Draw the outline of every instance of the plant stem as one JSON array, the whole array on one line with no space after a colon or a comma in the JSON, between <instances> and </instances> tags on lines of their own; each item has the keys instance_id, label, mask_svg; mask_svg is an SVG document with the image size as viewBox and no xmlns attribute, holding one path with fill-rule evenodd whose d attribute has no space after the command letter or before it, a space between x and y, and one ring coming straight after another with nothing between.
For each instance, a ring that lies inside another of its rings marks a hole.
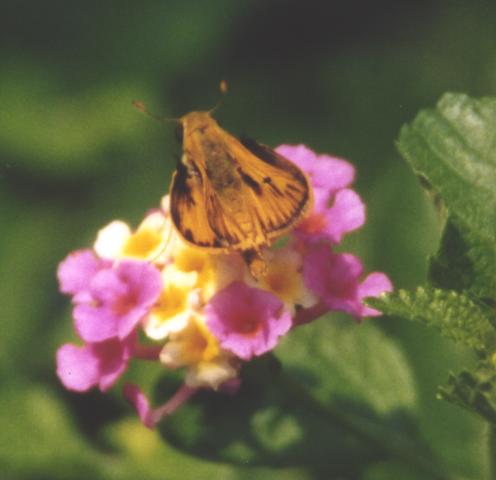
<instances>
[{"instance_id":1,"label":"plant stem","mask_svg":"<svg viewBox=\"0 0 496 480\"><path fill-rule=\"evenodd\" d=\"M441 466L434 464L432 460L412 449L412 442L400 434L393 434L384 427L384 431L378 432L380 426L368 424L366 419L355 417L335 408L330 404L326 404L316 398L301 385L281 372L278 376L277 382L279 387L287 392L292 398L296 398L298 402L319 413L334 424L353 434L359 439L368 444L372 444L375 448L392 459L399 460L430 476L429 478L440 480L453 480L453 476L449 476ZM496 433L492 438L495 442L492 447L496 449Z\"/></svg>"}]
</instances>

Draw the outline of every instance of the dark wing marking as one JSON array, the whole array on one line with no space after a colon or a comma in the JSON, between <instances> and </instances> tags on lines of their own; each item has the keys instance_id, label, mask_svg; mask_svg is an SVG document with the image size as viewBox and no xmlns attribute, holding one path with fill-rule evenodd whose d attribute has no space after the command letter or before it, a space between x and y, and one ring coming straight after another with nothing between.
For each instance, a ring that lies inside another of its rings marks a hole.
<instances>
[{"instance_id":1,"label":"dark wing marking","mask_svg":"<svg viewBox=\"0 0 496 480\"><path fill-rule=\"evenodd\" d=\"M242 172L241 179L250 178L250 182L244 182L253 197L254 214L261 222L264 233L270 238L279 235L299 221L312 205L312 192L307 176L294 164L271 149L252 140L242 139L242 145L252 154L250 162L244 162L238 167ZM253 188L252 183L256 183L257 188Z\"/></svg>"},{"instance_id":2,"label":"dark wing marking","mask_svg":"<svg viewBox=\"0 0 496 480\"><path fill-rule=\"evenodd\" d=\"M208 221L208 217L203 196L203 188L201 175L197 172L194 174L189 173L187 168L181 163L180 163L173 177L170 196L170 208L172 221L178 231L186 241L200 247L209 248L221 248L222 246L216 235L212 230Z\"/></svg>"},{"instance_id":3,"label":"dark wing marking","mask_svg":"<svg viewBox=\"0 0 496 480\"><path fill-rule=\"evenodd\" d=\"M277 155L273 150L263 145L248 137L244 136L240 138L241 144L253 154L260 159L267 163L271 165L278 165L278 161L275 155Z\"/></svg>"}]
</instances>

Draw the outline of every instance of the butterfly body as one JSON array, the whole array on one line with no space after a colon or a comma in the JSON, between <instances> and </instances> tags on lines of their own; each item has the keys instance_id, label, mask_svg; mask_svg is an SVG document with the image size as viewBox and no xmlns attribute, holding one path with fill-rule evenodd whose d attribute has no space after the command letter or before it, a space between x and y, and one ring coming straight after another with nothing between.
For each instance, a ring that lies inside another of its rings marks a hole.
<instances>
[{"instance_id":1,"label":"butterfly body","mask_svg":"<svg viewBox=\"0 0 496 480\"><path fill-rule=\"evenodd\" d=\"M307 176L295 165L269 148L251 141L241 141L222 129L208 112L191 112L180 119L183 132L183 155L172 180L170 198L171 216L176 229L186 242L198 247L220 252L236 250L244 252L259 252L276 238L295 226L304 216L312 204L312 192Z\"/></svg>"}]
</instances>

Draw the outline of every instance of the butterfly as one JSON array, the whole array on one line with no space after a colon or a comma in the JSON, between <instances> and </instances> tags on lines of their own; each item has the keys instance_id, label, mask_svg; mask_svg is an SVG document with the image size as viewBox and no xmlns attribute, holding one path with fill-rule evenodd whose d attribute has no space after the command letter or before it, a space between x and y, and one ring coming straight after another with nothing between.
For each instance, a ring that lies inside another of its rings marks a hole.
<instances>
[{"instance_id":1,"label":"butterfly","mask_svg":"<svg viewBox=\"0 0 496 480\"><path fill-rule=\"evenodd\" d=\"M271 245L276 239L295 227L310 209L313 201L312 190L307 175L297 166L268 147L249 139L238 139L221 128L209 111L195 111L181 117L178 124L183 150L182 157L173 176L170 191L170 214L175 228L184 241L196 247L216 252L240 251L255 277L263 275L265 268L262 252L264 248Z\"/></svg>"}]
</instances>

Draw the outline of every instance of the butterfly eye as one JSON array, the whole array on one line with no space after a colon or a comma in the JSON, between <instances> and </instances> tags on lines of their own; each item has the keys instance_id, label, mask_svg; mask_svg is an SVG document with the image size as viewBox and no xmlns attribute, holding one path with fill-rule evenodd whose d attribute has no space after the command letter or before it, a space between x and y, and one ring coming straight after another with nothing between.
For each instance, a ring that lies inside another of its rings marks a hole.
<instances>
[{"instance_id":1,"label":"butterfly eye","mask_svg":"<svg viewBox=\"0 0 496 480\"><path fill-rule=\"evenodd\" d=\"M184 130L182 124L178 124L175 129L175 136L177 141L182 144L183 138L183 132Z\"/></svg>"}]
</instances>

